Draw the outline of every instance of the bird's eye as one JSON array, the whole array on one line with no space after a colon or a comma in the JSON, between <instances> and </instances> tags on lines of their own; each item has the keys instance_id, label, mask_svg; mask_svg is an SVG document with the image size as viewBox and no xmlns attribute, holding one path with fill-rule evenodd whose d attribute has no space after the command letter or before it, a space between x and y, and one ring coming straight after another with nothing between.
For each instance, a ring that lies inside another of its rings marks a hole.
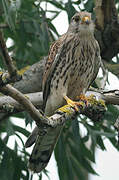
<instances>
[{"instance_id":1,"label":"bird's eye","mask_svg":"<svg viewBox=\"0 0 119 180\"><path fill-rule=\"evenodd\" d=\"M79 16L75 16L73 19L76 21L74 22L79 22L80 18Z\"/></svg>"}]
</instances>

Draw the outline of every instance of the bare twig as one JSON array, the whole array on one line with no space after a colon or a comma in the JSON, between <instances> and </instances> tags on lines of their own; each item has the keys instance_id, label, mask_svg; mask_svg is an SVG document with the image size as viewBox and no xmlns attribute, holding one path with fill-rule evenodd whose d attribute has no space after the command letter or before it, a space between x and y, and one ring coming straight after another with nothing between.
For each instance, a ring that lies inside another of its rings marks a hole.
<instances>
[{"instance_id":1,"label":"bare twig","mask_svg":"<svg viewBox=\"0 0 119 180\"><path fill-rule=\"evenodd\" d=\"M13 82L17 81L21 79L21 76L17 74L17 70L13 63L13 62L10 56L9 56L7 48L5 42L3 38L2 32L0 30L0 47L2 54L1 54L3 57L3 59L7 67L9 74L7 74L5 83L3 82L0 84L4 84L2 85L10 83L12 81ZM1 79L3 79L2 77Z\"/></svg>"},{"instance_id":2,"label":"bare twig","mask_svg":"<svg viewBox=\"0 0 119 180\"><path fill-rule=\"evenodd\" d=\"M107 78L108 80L108 71L105 66L103 62L104 61L100 61L103 74L103 79L101 83L101 87L100 88L104 89L106 84Z\"/></svg>"},{"instance_id":3,"label":"bare twig","mask_svg":"<svg viewBox=\"0 0 119 180\"><path fill-rule=\"evenodd\" d=\"M2 32L0 30L0 46L2 53L2 54L4 58L5 63L8 69L8 71L11 76L16 74L16 72L17 72L15 67L12 61L12 60L9 55L7 49L6 45L3 38Z\"/></svg>"}]
</instances>

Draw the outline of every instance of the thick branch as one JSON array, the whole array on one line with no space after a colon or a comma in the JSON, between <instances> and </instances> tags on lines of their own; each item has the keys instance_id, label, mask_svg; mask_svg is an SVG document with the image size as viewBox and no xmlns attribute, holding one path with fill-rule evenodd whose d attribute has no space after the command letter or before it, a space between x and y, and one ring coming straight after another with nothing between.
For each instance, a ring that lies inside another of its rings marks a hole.
<instances>
[{"instance_id":1,"label":"thick branch","mask_svg":"<svg viewBox=\"0 0 119 180\"><path fill-rule=\"evenodd\" d=\"M14 84L14 87L18 89L18 90L24 94L32 93L42 91L42 81L43 71L47 57L44 57L46 58L42 58L44 59L40 61L30 67L29 70L26 71L23 76L22 80L19 81ZM4 113L0 113L0 121L5 120L3 119L7 119L7 117L8 117L12 114L14 113L10 112L13 111L14 112L20 112L16 109L13 110L13 107L12 110L10 111L9 110ZM11 105L12 107L12 104Z\"/></svg>"},{"instance_id":2,"label":"thick branch","mask_svg":"<svg viewBox=\"0 0 119 180\"><path fill-rule=\"evenodd\" d=\"M38 62L34 64L23 74L22 79L22 80L15 83L14 86L17 89L21 92L25 94L27 93L31 93L38 92L42 91L42 81L43 73L45 65L45 64L47 57L44 57L43 59Z\"/></svg>"},{"instance_id":3,"label":"thick branch","mask_svg":"<svg viewBox=\"0 0 119 180\"><path fill-rule=\"evenodd\" d=\"M36 122L36 123L40 123L40 121L43 122L41 121L45 122L46 121L46 117L45 119L44 117L35 107L28 98L28 97L25 96L19 91L10 85L7 85L5 86L0 89L2 93L9 95L11 97L20 103L24 108L31 116Z\"/></svg>"},{"instance_id":4,"label":"thick branch","mask_svg":"<svg viewBox=\"0 0 119 180\"><path fill-rule=\"evenodd\" d=\"M1 96L0 99L0 113L4 113L2 112L12 114L24 111L24 107L11 97L9 96ZM42 97L42 92L36 92L38 93L34 93L24 94L24 96L28 98L36 108L38 108L42 109L42 102L43 104Z\"/></svg>"},{"instance_id":5,"label":"thick branch","mask_svg":"<svg viewBox=\"0 0 119 180\"><path fill-rule=\"evenodd\" d=\"M96 16L96 25L99 29L103 30L104 28L104 14L102 8L102 0L97 0L95 3L95 8L94 8Z\"/></svg>"},{"instance_id":6,"label":"thick branch","mask_svg":"<svg viewBox=\"0 0 119 180\"><path fill-rule=\"evenodd\" d=\"M23 107L19 109L22 110L24 110L23 109L28 112L35 121L38 126L42 123L43 124L49 125L53 127L60 125L66 121L66 120L71 119L75 116L76 116L77 112L68 105L64 106L56 111L52 117L48 118L47 118L40 113L32 104L28 98L29 97L24 96L18 91L9 85L6 85L8 86L2 88L2 92L6 93L23 105ZM101 101L97 101L95 98L91 97L91 100L89 97L89 101L88 106L84 103L82 103L82 106L79 106L79 113L82 114L86 115L86 116L95 121L100 119L103 115L106 110L105 107L104 103ZM7 99L7 102L8 103L4 102L6 99L6 97L2 97L1 100L2 100L0 106L1 104L0 109L7 110L7 111L10 110L10 114L13 108L13 104L14 106L15 104L17 109L19 106L19 104L10 98ZM41 95L41 94L40 92L39 101L41 105L42 100ZM35 105L37 104L38 107L38 100L37 103L35 101ZM11 101L12 104L11 105L9 101ZM36 94L39 95L39 93ZM29 96L30 98L30 95Z\"/></svg>"},{"instance_id":7,"label":"thick branch","mask_svg":"<svg viewBox=\"0 0 119 180\"><path fill-rule=\"evenodd\" d=\"M95 8L94 8L96 16L96 26L102 30L104 30L106 24L108 24L114 21L117 21L117 13L114 0L96 0L95 3Z\"/></svg>"},{"instance_id":8,"label":"thick branch","mask_svg":"<svg viewBox=\"0 0 119 180\"><path fill-rule=\"evenodd\" d=\"M51 126L53 127L59 124L60 122L55 121L52 119L47 118L44 114L43 116L42 113L36 108L35 107L30 100L19 91L10 85L7 85L5 86L1 88L0 87L1 92L8 95L17 101L23 106L25 111L27 111L36 123L37 125L38 123L38 125L42 123L42 124L46 124Z\"/></svg>"},{"instance_id":9,"label":"thick branch","mask_svg":"<svg viewBox=\"0 0 119 180\"><path fill-rule=\"evenodd\" d=\"M119 25L117 12L114 0L96 0L95 2L95 6L94 10L96 15L96 19L95 23L96 25L95 36L99 43L101 48L101 53L102 59L104 59L109 62L113 57L119 53L119 35L118 37L119 31Z\"/></svg>"},{"instance_id":10,"label":"thick branch","mask_svg":"<svg viewBox=\"0 0 119 180\"><path fill-rule=\"evenodd\" d=\"M86 95L89 96L92 94L97 98L95 99L100 99L105 100L103 101L107 104L110 104L119 105L119 90L103 91L98 90L94 89L87 91ZM10 97L8 96L1 96L0 99L0 113L6 112L7 113L13 114L19 112L23 112L21 111L27 110L16 101ZM42 109L42 105L43 101L42 96L42 92L38 92L36 93L32 93L26 94L23 96L28 98L27 99L31 101L34 105L37 109L38 108ZM8 92L11 93L11 92L12 91ZM25 99L26 101L26 98Z\"/></svg>"}]
</instances>

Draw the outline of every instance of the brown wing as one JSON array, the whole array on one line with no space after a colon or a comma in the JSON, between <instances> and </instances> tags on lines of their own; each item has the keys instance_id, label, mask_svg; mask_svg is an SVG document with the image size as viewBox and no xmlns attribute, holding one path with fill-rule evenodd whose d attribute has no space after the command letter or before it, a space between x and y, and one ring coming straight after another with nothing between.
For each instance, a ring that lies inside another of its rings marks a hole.
<instances>
[{"instance_id":1,"label":"brown wing","mask_svg":"<svg viewBox=\"0 0 119 180\"><path fill-rule=\"evenodd\" d=\"M47 79L49 75L50 69L54 61L55 57L63 42L66 36L66 34L63 34L58 40L51 44L48 56L48 58L46 62L43 76L43 80L42 85L44 91L44 87Z\"/></svg>"},{"instance_id":2,"label":"brown wing","mask_svg":"<svg viewBox=\"0 0 119 180\"><path fill-rule=\"evenodd\" d=\"M51 45L47 61L46 63L44 72L43 77L43 81L42 85L43 89L43 108L42 110L44 111L47 100L49 94L50 88L50 80L51 80L50 76L52 75L53 67L54 67L56 62L55 63L55 58L59 50L60 50L64 40L66 36L66 34L63 35L56 41Z\"/></svg>"},{"instance_id":3,"label":"brown wing","mask_svg":"<svg viewBox=\"0 0 119 180\"><path fill-rule=\"evenodd\" d=\"M100 53L100 49L99 45L97 41L94 42L96 42L95 45L96 43L95 50L95 66L94 73L90 86L96 78L99 70L101 58Z\"/></svg>"}]
</instances>

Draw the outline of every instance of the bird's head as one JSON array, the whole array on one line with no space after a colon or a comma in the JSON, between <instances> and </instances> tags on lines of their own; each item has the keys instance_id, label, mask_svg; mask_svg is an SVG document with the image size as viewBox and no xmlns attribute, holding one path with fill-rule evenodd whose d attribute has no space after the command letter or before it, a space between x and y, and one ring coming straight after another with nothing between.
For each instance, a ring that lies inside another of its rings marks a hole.
<instances>
[{"instance_id":1,"label":"bird's head","mask_svg":"<svg viewBox=\"0 0 119 180\"><path fill-rule=\"evenodd\" d=\"M72 23L70 23L68 31L76 33L77 32L82 32L86 33L84 32L89 32L93 33L94 31L94 23L92 21L91 17L91 13L89 13L84 11L82 12L77 13L72 17L71 22Z\"/></svg>"}]
</instances>

